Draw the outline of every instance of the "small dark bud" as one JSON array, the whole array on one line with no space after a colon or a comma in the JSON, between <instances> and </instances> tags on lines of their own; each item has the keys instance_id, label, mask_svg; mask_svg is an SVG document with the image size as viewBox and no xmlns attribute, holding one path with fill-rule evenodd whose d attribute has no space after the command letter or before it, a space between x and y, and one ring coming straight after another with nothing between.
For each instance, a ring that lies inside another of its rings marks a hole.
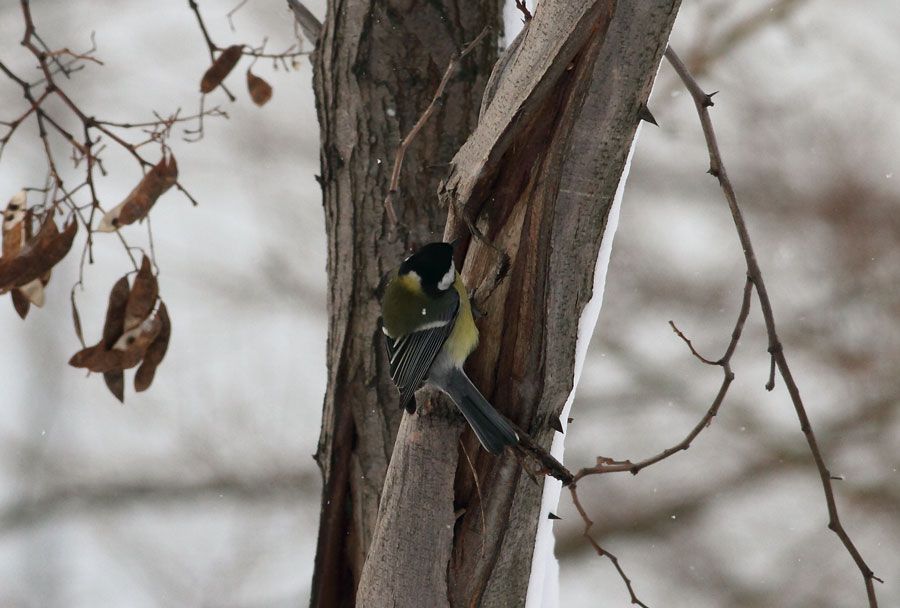
<instances>
[{"instance_id":1,"label":"small dark bud","mask_svg":"<svg viewBox=\"0 0 900 608\"><path fill-rule=\"evenodd\" d=\"M548 512L548 519L553 520L561 520L562 518L552 512Z\"/></svg>"}]
</instances>

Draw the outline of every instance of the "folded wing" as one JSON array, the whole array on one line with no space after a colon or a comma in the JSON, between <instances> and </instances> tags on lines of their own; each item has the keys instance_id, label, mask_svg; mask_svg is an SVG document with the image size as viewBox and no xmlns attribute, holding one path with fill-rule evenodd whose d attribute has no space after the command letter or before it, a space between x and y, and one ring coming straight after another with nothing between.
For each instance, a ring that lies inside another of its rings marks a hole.
<instances>
[{"instance_id":1,"label":"folded wing","mask_svg":"<svg viewBox=\"0 0 900 608\"><path fill-rule=\"evenodd\" d=\"M391 378L400 390L400 405L412 414L415 410L414 393L422 384L431 366L444 343L451 333L458 310L458 297L453 306L447 307L445 313L436 319L432 318L418 330L393 339L386 336L387 349L389 357Z\"/></svg>"}]
</instances>

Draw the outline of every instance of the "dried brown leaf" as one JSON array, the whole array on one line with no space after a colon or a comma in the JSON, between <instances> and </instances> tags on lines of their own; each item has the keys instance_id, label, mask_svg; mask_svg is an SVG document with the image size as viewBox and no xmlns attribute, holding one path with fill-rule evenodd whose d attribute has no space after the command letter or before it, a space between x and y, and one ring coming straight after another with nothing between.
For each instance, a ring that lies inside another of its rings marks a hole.
<instances>
[{"instance_id":1,"label":"dried brown leaf","mask_svg":"<svg viewBox=\"0 0 900 608\"><path fill-rule=\"evenodd\" d=\"M26 196L24 191L19 191L9 202L3 215L2 228L2 256L11 257L17 255L24 245L27 237L25 230L27 213L25 206L26 202Z\"/></svg>"},{"instance_id":2,"label":"dried brown leaf","mask_svg":"<svg viewBox=\"0 0 900 608\"><path fill-rule=\"evenodd\" d=\"M13 289L11 293L13 304L16 311L23 320L25 319L28 313L30 305L28 298L17 289Z\"/></svg>"},{"instance_id":3,"label":"dried brown leaf","mask_svg":"<svg viewBox=\"0 0 900 608\"><path fill-rule=\"evenodd\" d=\"M158 294L158 283L152 273L150 260L144 255L140 269L135 278L127 301L124 318L124 331L127 332L136 327L150 315L156 302Z\"/></svg>"},{"instance_id":4,"label":"dried brown leaf","mask_svg":"<svg viewBox=\"0 0 900 608\"><path fill-rule=\"evenodd\" d=\"M74 367L86 368L94 372L107 372L132 368L140 362L149 347L160 333L162 323L157 315L144 320L138 327L124 333L116 342L111 349L107 349L102 341L96 345L81 350L74 355L68 363Z\"/></svg>"},{"instance_id":5,"label":"dried brown leaf","mask_svg":"<svg viewBox=\"0 0 900 608\"><path fill-rule=\"evenodd\" d=\"M153 380L156 369L163 359L166 353L171 333L171 322L164 303L160 302L157 315L161 323L159 334L147 349L142 363L136 373L134 380L135 391L140 392L149 388Z\"/></svg>"},{"instance_id":6,"label":"dried brown leaf","mask_svg":"<svg viewBox=\"0 0 900 608\"><path fill-rule=\"evenodd\" d=\"M131 224L144 218L159 198L177 182L178 174L177 162L174 155L165 156L149 171L145 174L139 183L126 197L121 203L106 213L101 220L96 230L100 232L111 232L122 226Z\"/></svg>"},{"instance_id":7,"label":"dried brown leaf","mask_svg":"<svg viewBox=\"0 0 900 608\"><path fill-rule=\"evenodd\" d=\"M273 92L271 85L262 78L254 74L248 68L247 75L247 81L248 91L254 103L258 106L263 106L271 99Z\"/></svg>"},{"instance_id":8,"label":"dried brown leaf","mask_svg":"<svg viewBox=\"0 0 900 608\"><path fill-rule=\"evenodd\" d=\"M149 347L161 331L162 323L158 315L146 318L136 327L124 333L112 348L112 352L122 352L121 366L124 369L133 367L140 363Z\"/></svg>"},{"instance_id":9,"label":"dried brown leaf","mask_svg":"<svg viewBox=\"0 0 900 608\"><path fill-rule=\"evenodd\" d=\"M79 368L85 368L94 372L104 372L123 369L122 361L123 359L121 351L106 350L101 342L96 345L82 349L72 356L69 361L69 365Z\"/></svg>"},{"instance_id":10,"label":"dried brown leaf","mask_svg":"<svg viewBox=\"0 0 900 608\"><path fill-rule=\"evenodd\" d=\"M223 51L203 75L200 86L200 91L205 94L209 93L222 83L222 82L234 68L241 57L243 45L232 45Z\"/></svg>"},{"instance_id":11,"label":"dried brown leaf","mask_svg":"<svg viewBox=\"0 0 900 608\"><path fill-rule=\"evenodd\" d=\"M66 226L62 233L59 232L51 214L49 214L37 235L26 243L25 247L14 257L9 258L5 257L0 258L0 294L14 287L20 287L43 276L55 265L65 257L72 245L77 229L77 224L74 219Z\"/></svg>"},{"instance_id":12,"label":"dried brown leaf","mask_svg":"<svg viewBox=\"0 0 900 608\"><path fill-rule=\"evenodd\" d=\"M70 299L73 323L76 334L82 347L86 347L83 335L82 325L75 298L75 290L76 286L70 292Z\"/></svg>"},{"instance_id":13,"label":"dried brown leaf","mask_svg":"<svg viewBox=\"0 0 900 608\"><path fill-rule=\"evenodd\" d=\"M14 290L19 292L33 304L38 307L42 307L45 299L44 288L45 284L40 277Z\"/></svg>"},{"instance_id":14,"label":"dried brown leaf","mask_svg":"<svg viewBox=\"0 0 900 608\"><path fill-rule=\"evenodd\" d=\"M123 276L114 285L110 293L104 327L102 337L102 343L107 350L111 349L124 332L125 323L126 307L129 297L130 291L127 276Z\"/></svg>"},{"instance_id":15,"label":"dried brown leaf","mask_svg":"<svg viewBox=\"0 0 900 608\"><path fill-rule=\"evenodd\" d=\"M109 390L120 402L124 403L124 374L122 370L114 370L103 373L104 380Z\"/></svg>"}]
</instances>

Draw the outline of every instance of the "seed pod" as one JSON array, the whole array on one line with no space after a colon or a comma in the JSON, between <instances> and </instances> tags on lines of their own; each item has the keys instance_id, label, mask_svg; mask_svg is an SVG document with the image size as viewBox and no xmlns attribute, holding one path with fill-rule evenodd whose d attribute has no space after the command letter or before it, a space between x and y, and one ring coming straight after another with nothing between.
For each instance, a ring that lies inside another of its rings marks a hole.
<instances>
[{"instance_id":1,"label":"seed pod","mask_svg":"<svg viewBox=\"0 0 900 608\"><path fill-rule=\"evenodd\" d=\"M157 315L161 323L161 327L158 335L148 348L144 356L143 362L137 371L134 380L135 391L140 392L146 390L150 385L154 377L156 368L158 367L164 357L167 350L171 332L171 322L165 304L161 302L160 303Z\"/></svg>"},{"instance_id":2,"label":"seed pod","mask_svg":"<svg viewBox=\"0 0 900 608\"><path fill-rule=\"evenodd\" d=\"M173 186L177 182L178 168L174 155L165 156L149 171L145 174L139 183L120 204L106 213L101 220L95 231L102 232L113 232L119 227L133 223L144 218L160 196Z\"/></svg>"},{"instance_id":3,"label":"seed pod","mask_svg":"<svg viewBox=\"0 0 900 608\"><path fill-rule=\"evenodd\" d=\"M200 86L201 93L205 94L209 93L222 83L222 82L234 68L241 57L243 45L232 45L224 50L215 60L203 75Z\"/></svg>"},{"instance_id":4,"label":"seed pod","mask_svg":"<svg viewBox=\"0 0 900 608\"><path fill-rule=\"evenodd\" d=\"M65 257L72 245L77 229L77 222L73 219L60 234L50 212L45 220L37 235L32 239L13 257L3 256L0 260L0 293L4 293L15 287L21 287L45 276L50 269Z\"/></svg>"},{"instance_id":5,"label":"seed pod","mask_svg":"<svg viewBox=\"0 0 900 608\"><path fill-rule=\"evenodd\" d=\"M247 75L247 84L249 93L254 103L258 106L263 106L271 99L273 92L271 85L266 81L260 77L254 74L248 68Z\"/></svg>"}]
</instances>

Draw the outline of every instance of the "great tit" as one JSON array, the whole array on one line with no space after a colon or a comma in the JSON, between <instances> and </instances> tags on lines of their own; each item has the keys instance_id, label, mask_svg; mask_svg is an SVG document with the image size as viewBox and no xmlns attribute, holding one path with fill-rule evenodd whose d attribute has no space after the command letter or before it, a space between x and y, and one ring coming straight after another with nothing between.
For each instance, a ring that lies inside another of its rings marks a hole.
<instances>
[{"instance_id":1,"label":"great tit","mask_svg":"<svg viewBox=\"0 0 900 608\"><path fill-rule=\"evenodd\" d=\"M391 378L400 391L400 405L413 414L416 408L414 394L425 382L435 386L449 396L467 420L484 448L495 455L501 453L505 446L518 443L518 436L504 417L497 412L472 383L463 370L464 361L477 346L479 335L466 289L454 266L453 245L443 242L435 242L426 245L403 261L386 286L382 303L382 329L386 339Z\"/></svg>"}]
</instances>

